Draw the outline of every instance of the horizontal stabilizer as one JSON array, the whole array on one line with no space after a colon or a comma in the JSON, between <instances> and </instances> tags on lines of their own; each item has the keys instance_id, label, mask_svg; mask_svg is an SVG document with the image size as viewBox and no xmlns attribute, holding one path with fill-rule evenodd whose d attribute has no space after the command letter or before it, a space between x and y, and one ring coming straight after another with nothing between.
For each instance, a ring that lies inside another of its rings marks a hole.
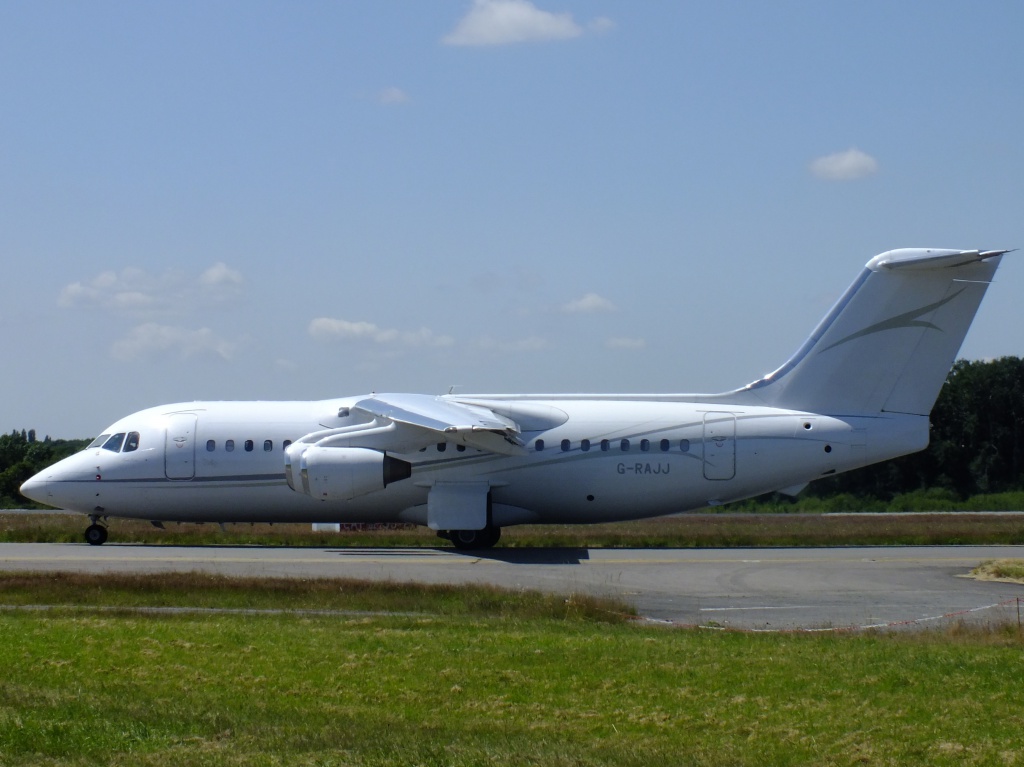
<instances>
[{"instance_id":1,"label":"horizontal stabilizer","mask_svg":"<svg viewBox=\"0 0 1024 767\"><path fill-rule=\"evenodd\" d=\"M985 251L971 250L907 249L898 249L881 254L870 261L867 266L870 269L882 268L891 270L895 269L908 270L951 268L996 257L1012 251L1006 250Z\"/></svg>"}]
</instances>

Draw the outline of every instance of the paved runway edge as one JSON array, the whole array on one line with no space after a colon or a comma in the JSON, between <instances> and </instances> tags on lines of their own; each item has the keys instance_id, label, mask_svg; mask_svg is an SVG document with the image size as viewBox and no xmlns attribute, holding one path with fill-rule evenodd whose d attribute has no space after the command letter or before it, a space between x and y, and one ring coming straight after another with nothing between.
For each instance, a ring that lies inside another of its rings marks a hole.
<instances>
[{"instance_id":1,"label":"paved runway edge","mask_svg":"<svg viewBox=\"0 0 1024 767\"><path fill-rule=\"evenodd\" d=\"M1016 600L1024 595L1024 586L960 578L985 559L1024 558L1024 546L802 548L778 549L498 549L475 556L444 549L389 549L143 546L120 544L92 547L82 544L0 544L0 571L136 572L200 571L251 577L342 577L372 580L448 584L486 583L513 589L531 589L560 594L584 593L618 597L634 605L645 619L679 625L757 630L842 630L932 625L958 620L1001 622L1016 619Z\"/></svg>"}]
</instances>

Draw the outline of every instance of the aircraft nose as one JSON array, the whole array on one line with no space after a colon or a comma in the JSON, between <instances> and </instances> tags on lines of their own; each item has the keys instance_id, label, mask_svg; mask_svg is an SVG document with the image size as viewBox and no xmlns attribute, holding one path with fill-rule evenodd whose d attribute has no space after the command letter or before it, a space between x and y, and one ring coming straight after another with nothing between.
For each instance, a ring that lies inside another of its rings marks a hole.
<instances>
[{"instance_id":1,"label":"aircraft nose","mask_svg":"<svg viewBox=\"0 0 1024 767\"><path fill-rule=\"evenodd\" d=\"M21 485L20 492L27 498L52 507L70 510L91 509L96 505L94 484L100 477L91 457L83 458L77 454L57 462L31 477Z\"/></svg>"},{"instance_id":2,"label":"aircraft nose","mask_svg":"<svg viewBox=\"0 0 1024 767\"><path fill-rule=\"evenodd\" d=\"M46 503L49 495L49 487L50 483L44 472L40 472L27 480L20 487L20 493L24 496L34 501L42 503Z\"/></svg>"}]
</instances>

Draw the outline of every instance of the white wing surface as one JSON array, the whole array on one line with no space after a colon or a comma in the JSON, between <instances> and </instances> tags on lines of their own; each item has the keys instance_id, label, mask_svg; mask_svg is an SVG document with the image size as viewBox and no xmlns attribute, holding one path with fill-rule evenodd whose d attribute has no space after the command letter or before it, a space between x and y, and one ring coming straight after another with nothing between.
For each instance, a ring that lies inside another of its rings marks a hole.
<instances>
[{"instance_id":1,"label":"white wing surface","mask_svg":"<svg viewBox=\"0 0 1024 767\"><path fill-rule=\"evenodd\" d=\"M314 444L324 447L363 447L395 453L409 453L440 442L446 442L504 455L521 455L524 451L518 423L481 405L458 403L439 396L411 394L375 394L346 408L354 424L310 433L296 442L295 451L301 451L302 447Z\"/></svg>"},{"instance_id":2,"label":"white wing surface","mask_svg":"<svg viewBox=\"0 0 1024 767\"><path fill-rule=\"evenodd\" d=\"M395 423L422 431L426 444L443 441L461 444L488 452L510 455L520 455L524 449L519 437L520 427L512 420L500 415L485 407L454 402L438 396L410 394L381 394L356 402L352 410L365 412L379 421Z\"/></svg>"}]
</instances>

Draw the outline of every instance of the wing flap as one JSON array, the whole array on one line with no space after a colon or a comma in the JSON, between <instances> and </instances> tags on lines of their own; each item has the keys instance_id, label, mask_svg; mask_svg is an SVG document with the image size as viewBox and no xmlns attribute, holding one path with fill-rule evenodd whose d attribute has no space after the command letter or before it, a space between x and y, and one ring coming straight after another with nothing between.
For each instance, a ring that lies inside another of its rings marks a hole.
<instances>
[{"instance_id":1,"label":"wing flap","mask_svg":"<svg viewBox=\"0 0 1024 767\"><path fill-rule=\"evenodd\" d=\"M431 395L401 394L375 395L359 401L352 407L377 419L401 425L422 433L424 446L439 441L461 444L488 452L510 455L519 455L524 451L519 426L512 420L500 415L485 407L455 402Z\"/></svg>"}]
</instances>

